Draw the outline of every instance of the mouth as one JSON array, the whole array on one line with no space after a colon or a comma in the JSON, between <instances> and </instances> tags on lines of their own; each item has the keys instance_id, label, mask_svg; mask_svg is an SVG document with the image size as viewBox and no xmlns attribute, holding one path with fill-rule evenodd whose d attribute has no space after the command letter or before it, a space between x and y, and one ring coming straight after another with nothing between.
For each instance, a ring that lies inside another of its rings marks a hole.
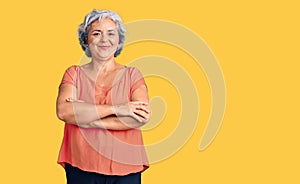
<instances>
[{"instance_id":1,"label":"mouth","mask_svg":"<svg viewBox=\"0 0 300 184\"><path fill-rule=\"evenodd\" d=\"M98 48L103 49L105 50L110 48L112 46L100 45L102 46L98 46Z\"/></svg>"}]
</instances>

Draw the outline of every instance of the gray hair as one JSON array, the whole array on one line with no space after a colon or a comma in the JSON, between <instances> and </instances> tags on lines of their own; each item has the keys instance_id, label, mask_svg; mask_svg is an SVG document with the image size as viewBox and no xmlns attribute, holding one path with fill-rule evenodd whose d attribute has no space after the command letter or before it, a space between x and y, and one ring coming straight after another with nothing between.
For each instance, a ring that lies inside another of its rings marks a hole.
<instances>
[{"instance_id":1,"label":"gray hair","mask_svg":"<svg viewBox=\"0 0 300 184\"><path fill-rule=\"evenodd\" d=\"M79 25L78 32L79 41L82 48L85 52L85 54L89 57L91 57L91 53L87 42L88 32L90 28L91 23L98 19L99 20L107 18L109 18L115 22L117 26L119 38L119 43L116 52L114 53L114 57L117 57L121 52L122 51L125 40L125 35L126 29L121 20L120 16L116 13L112 11L108 10L100 10L94 9L94 10L85 16L83 23Z\"/></svg>"}]
</instances>

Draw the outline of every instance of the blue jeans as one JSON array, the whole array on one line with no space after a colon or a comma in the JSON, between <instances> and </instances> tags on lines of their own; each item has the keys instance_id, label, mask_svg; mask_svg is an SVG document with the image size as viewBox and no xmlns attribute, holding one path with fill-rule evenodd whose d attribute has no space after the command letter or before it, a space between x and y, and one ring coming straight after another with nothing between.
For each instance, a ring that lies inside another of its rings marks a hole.
<instances>
[{"instance_id":1,"label":"blue jeans","mask_svg":"<svg viewBox=\"0 0 300 184\"><path fill-rule=\"evenodd\" d=\"M72 166L72 165L66 163L66 167L65 168L67 180L67 184L141 184L141 174L140 172L136 173L132 173L124 176L108 175L105 175L97 173L84 171Z\"/></svg>"}]
</instances>

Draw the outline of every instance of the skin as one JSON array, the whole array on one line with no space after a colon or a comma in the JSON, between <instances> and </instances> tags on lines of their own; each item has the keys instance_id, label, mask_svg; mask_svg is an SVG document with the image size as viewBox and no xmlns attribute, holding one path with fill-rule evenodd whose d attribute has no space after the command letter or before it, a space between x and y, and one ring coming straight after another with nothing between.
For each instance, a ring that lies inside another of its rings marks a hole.
<instances>
[{"instance_id":1,"label":"skin","mask_svg":"<svg viewBox=\"0 0 300 184\"><path fill-rule=\"evenodd\" d=\"M62 84L59 89L57 100L57 114L58 118L66 123L77 125L84 128L100 128L114 130L125 130L133 128L137 128L149 121L150 115L150 109L147 89L145 85L141 85L140 87L133 91L130 102L116 105L99 105L86 103L73 98L74 88L71 84ZM87 40L92 56L91 62L81 67L96 83L103 87L111 86L118 72L125 67L115 62L114 54L117 49L119 38L116 24L111 19L107 18L99 21L95 21L92 23L89 31Z\"/></svg>"}]
</instances>

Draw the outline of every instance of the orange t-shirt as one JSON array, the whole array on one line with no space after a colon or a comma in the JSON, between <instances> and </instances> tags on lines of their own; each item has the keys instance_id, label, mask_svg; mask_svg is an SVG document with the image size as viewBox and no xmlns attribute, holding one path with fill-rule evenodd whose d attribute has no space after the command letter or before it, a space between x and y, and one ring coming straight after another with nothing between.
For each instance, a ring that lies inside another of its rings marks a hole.
<instances>
[{"instance_id":1,"label":"orange t-shirt","mask_svg":"<svg viewBox=\"0 0 300 184\"><path fill-rule=\"evenodd\" d=\"M58 159L58 163L65 167L65 163L68 163L85 171L95 172L108 175L126 175L130 173L134 173L146 170L149 166L143 143L142 134L140 129L119 130L108 130L97 128L81 128L75 125L65 124L64 131L64 135ZM82 100L88 103L99 104L117 104L129 102L133 91L141 85L146 85L143 77L139 70L133 67L124 67L118 74L112 86L104 88L98 85L82 70L80 66L70 66L65 72L61 84L66 83L72 84L74 87L74 94L77 100Z\"/></svg>"}]
</instances>

